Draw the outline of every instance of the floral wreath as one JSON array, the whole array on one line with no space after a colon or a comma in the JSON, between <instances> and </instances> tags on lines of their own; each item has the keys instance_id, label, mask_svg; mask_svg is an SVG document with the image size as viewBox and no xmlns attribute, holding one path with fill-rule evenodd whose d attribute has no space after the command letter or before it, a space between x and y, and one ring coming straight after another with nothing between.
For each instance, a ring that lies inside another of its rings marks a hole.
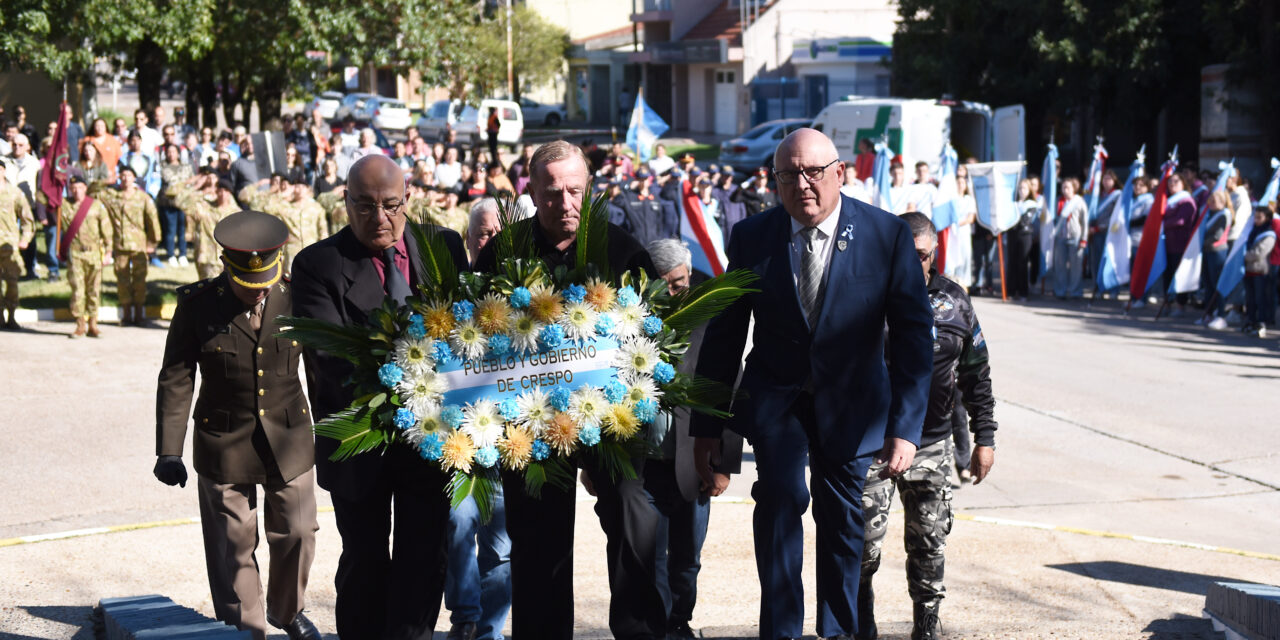
<instances>
[{"instance_id":1,"label":"floral wreath","mask_svg":"<svg viewBox=\"0 0 1280 640\"><path fill-rule=\"evenodd\" d=\"M717 383L677 372L692 332L746 293L755 276L747 270L727 273L673 296L663 280L627 271L614 280L608 271L607 214L603 196L584 209L577 234L577 268L550 268L536 256L529 224L519 225L501 208L502 231L493 240L498 267L493 274L458 272L438 227L415 220L408 225L418 249L418 291L401 306L388 299L371 313L367 326L347 326L306 318L281 318L285 336L353 363L354 402L315 424L315 435L340 442L331 459L339 460L388 446L407 446L451 476L449 490L454 507L472 495L485 519L490 515L501 469L522 474L529 492L537 496L547 482L566 489L573 485L573 457L590 454L616 477L635 478L631 457L645 454L652 446L648 431L660 412L680 407L721 416L728 414L715 408L729 397L729 389ZM521 388L449 401L461 391L449 383L481 371L590 360L593 371L578 373L582 384L571 383L572 370L521 377Z\"/></svg>"}]
</instances>

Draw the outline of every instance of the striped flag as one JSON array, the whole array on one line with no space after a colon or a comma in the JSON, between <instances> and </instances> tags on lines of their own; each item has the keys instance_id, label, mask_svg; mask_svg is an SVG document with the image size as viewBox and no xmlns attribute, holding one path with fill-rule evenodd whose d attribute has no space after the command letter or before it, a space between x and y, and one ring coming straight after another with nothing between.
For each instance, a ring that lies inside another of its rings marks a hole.
<instances>
[{"instance_id":1,"label":"striped flag","mask_svg":"<svg viewBox=\"0 0 1280 640\"><path fill-rule=\"evenodd\" d=\"M681 197L677 203L680 209L680 233L683 241L690 247L693 267L707 275L717 276L723 273L728 262L723 245L723 233L712 215L703 210L700 199L687 178L681 177Z\"/></svg>"},{"instance_id":2,"label":"striped flag","mask_svg":"<svg viewBox=\"0 0 1280 640\"><path fill-rule=\"evenodd\" d=\"M1088 220L1091 224L1096 220L1098 213L1099 196L1101 188L1102 176L1105 171L1106 160L1109 158L1108 153L1099 139L1098 143L1095 147L1087 183L1084 187L1084 191L1091 194L1088 206Z\"/></svg>"},{"instance_id":3,"label":"striped flag","mask_svg":"<svg viewBox=\"0 0 1280 640\"><path fill-rule=\"evenodd\" d=\"M1199 212L1194 231L1182 258L1169 285L1168 294L1188 293L1199 290L1201 286L1202 256L1208 205L1208 199ZM1220 163L1220 173L1215 184L1214 191L1224 191L1227 180L1235 174L1234 161Z\"/></svg>"},{"instance_id":4,"label":"striped flag","mask_svg":"<svg viewBox=\"0 0 1280 640\"><path fill-rule=\"evenodd\" d=\"M959 198L956 174L958 163L958 156L952 145L948 143L944 148L940 164L939 184L932 208L932 218L936 229L940 231L954 225L958 220Z\"/></svg>"},{"instance_id":5,"label":"striped flag","mask_svg":"<svg viewBox=\"0 0 1280 640\"><path fill-rule=\"evenodd\" d=\"M1216 287L1219 296L1224 300L1229 297L1242 280L1245 274L1244 257L1248 238L1253 228L1253 219L1251 215L1246 222L1239 237L1230 250ZM1258 205L1266 207L1268 202L1275 200L1280 189L1280 159L1272 158L1271 163L1274 172Z\"/></svg>"},{"instance_id":6,"label":"striped flag","mask_svg":"<svg viewBox=\"0 0 1280 640\"><path fill-rule=\"evenodd\" d=\"M893 158L893 153L886 142L876 144L876 156L873 170L876 204L879 208L892 213L895 209L891 193L891 183L890 168Z\"/></svg>"},{"instance_id":7,"label":"striped flag","mask_svg":"<svg viewBox=\"0 0 1280 640\"><path fill-rule=\"evenodd\" d=\"M637 93L626 138L627 145L637 153L641 162L647 162L650 158L653 147L658 138L669 129L667 123L647 105L643 98L643 87Z\"/></svg>"},{"instance_id":8,"label":"striped flag","mask_svg":"<svg viewBox=\"0 0 1280 640\"><path fill-rule=\"evenodd\" d=\"M1053 263L1053 251L1057 210L1057 167L1058 151L1056 145L1050 142L1042 168L1042 186L1044 197L1044 208L1041 213L1040 230L1041 267L1039 272L1041 276L1041 281L1045 282Z\"/></svg>"},{"instance_id":9,"label":"striped flag","mask_svg":"<svg viewBox=\"0 0 1280 640\"><path fill-rule=\"evenodd\" d=\"M1130 282L1130 290L1131 300L1139 300L1143 298L1163 272L1166 260L1163 231L1163 219L1168 201L1167 182L1178 166L1176 145L1170 159L1162 166L1162 176L1155 193L1154 200L1144 226L1142 240L1134 261Z\"/></svg>"},{"instance_id":10,"label":"striped flag","mask_svg":"<svg viewBox=\"0 0 1280 640\"><path fill-rule=\"evenodd\" d=\"M1130 262L1131 246L1128 230L1128 215L1133 199L1134 182L1144 175L1145 145L1142 146L1130 168L1126 183L1119 197L1119 202L1111 211L1103 254L1099 269L1099 290L1110 291L1118 287L1130 283Z\"/></svg>"}]
</instances>

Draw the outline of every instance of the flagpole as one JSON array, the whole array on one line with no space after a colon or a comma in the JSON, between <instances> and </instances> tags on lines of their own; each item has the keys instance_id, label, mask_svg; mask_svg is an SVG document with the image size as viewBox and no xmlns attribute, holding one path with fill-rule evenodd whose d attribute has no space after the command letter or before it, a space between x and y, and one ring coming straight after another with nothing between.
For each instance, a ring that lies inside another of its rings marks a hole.
<instances>
[{"instance_id":1,"label":"flagpole","mask_svg":"<svg viewBox=\"0 0 1280 640\"><path fill-rule=\"evenodd\" d=\"M1003 246L1001 239L1002 235L998 233L995 237L998 248L999 265L1001 282L1002 302L1007 302L1008 297L1007 292Z\"/></svg>"}]
</instances>

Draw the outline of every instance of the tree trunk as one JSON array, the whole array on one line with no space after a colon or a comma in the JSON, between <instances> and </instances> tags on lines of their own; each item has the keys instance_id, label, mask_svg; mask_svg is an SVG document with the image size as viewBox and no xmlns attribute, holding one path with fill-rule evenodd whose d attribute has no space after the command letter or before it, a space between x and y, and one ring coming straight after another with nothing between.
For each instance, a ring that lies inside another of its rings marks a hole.
<instances>
[{"instance_id":1,"label":"tree trunk","mask_svg":"<svg viewBox=\"0 0 1280 640\"><path fill-rule=\"evenodd\" d=\"M165 51L151 38L146 38L138 43L136 51L137 79L140 106L150 114L160 103L160 87L167 58Z\"/></svg>"},{"instance_id":2,"label":"tree trunk","mask_svg":"<svg viewBox=\"0 0 1280 640\"><path fill-rule=\"evenodd\" d=\"M195 71L191 79L191 85L195 88L201 107L201 113L202 117L200 122L202 126L217 130L217 89L211 56L207 55L195 65ZM194 117L189 122L195 123Z\"/></svg>"},{"instance_id":3,"label":"tree trunk","mask_svg":"<svg viewBox=\"0 0 1280 640\"><path fill-rule=\"evenodd\" d=\"M230 129L234 127L235 119L235 108L238 103L238 98L233 94L229 74L224 72L221 79L221 88L223 115L226 128Z\"/></svg>"},{"instance_id":4,"label":"tree trunk","mask_svg":"<svg viewBox=\"0 0 1280 640\"><path fill-rule=\"evenodd\" d=\"M199 98L199 91L197 87L197 80L199 71L198 64L189 62L185 67L186 82L185 95L186 123L195 128L200 128L200 110L201 104Z\"/></svg>"},{"instance_id":5,"label":"tree trunk","mask_svg":"<svg viewBox=\"0 0 1280 640\"><path fill-rule=\"evenodd\" d=\"M258 120L258 127L260 131L267 131L273 122L278 123L281 114L282 100L284 89L285 79L277 76L267 76L257 88Z\"/></svg>"}]
</instances>

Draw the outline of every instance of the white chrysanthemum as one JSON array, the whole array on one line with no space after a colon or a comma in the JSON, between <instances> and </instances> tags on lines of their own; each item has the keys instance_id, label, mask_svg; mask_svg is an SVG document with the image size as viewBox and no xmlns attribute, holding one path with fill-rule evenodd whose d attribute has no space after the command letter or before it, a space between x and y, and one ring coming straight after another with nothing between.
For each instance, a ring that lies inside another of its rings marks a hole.
<instances>
[{"instance_id":1,"label":"white chrysanthemum","mask_svg":"<svg viewBox=\"0 0 1280 640\"><path fill-rule=\"evenodd\" d=\"M464 407L464 422L460 430L471 438L477 448L482 448L495 445L503 434L503 421L495 402L485 399Z\"/></svg>"},{"instance_id":2,"label":"white chrysanthemum","mask_svg":"<svg viewBox=\"0 0 1280 640\"><path fill-rule=\"evenodd\" d=\"M440 419L440 410L438 404L430 412L417 414L422 417L419 422L415 427L404 432L404 436L410 444L417 446L426 435L438 432L444 434L450 431L449 426Z\"/></svg>"},{"instance_id":3,"label":"white chrysanthemum","mask_svg":"<svg viewBox=\"0 0 1280 640\"><path fill-rule=\"evenodd\" d=\"M624 401L628 404L633 405L641 401L651 399L656 401L660 398L662 394L650 376L644 375L624 375L623 382L627 387L627 393Z\"/></svg>"},{"instance_id":4,"label":"white chrysanthemum","mask_svg":"<svg viewBox=\"0 0 1280 640\"><path fill-rule=\"evenodd\" d=\"M450 344L453 352L465 360L475 360L484 356L487 348L487 339L476 325L472 322L459 323L450 336Z\"/></svg>"},{"instance_id":5,"label":"white chrysanthemum","mask_svg":"<svg viewBox=\"0 0 1280 640\"><path fill-rule=\"evenodd\" d=\"M581 341L593 338L595 334L595 324L598 314L586 303L569 304L558 321L564 329L566 338L572 341Z\"/></svg>"},{"instance_id":6,"label":"white chrysanthemum","mask_svg":"<svg viewBox=\"0 0 1280 640\"><path fill-rule=\"evenodd\" d=\"M406 335L394 342L394 361L407 372L414 370L430 370L434 368L435 363L432 355L433 341L428 338L418 340Z\"/></svg>"},{"instance_id":7,"label":"white chrysanthemum","mask_svg":"<svg viewBox=\"0 0 1280 640\"><path fill-rule=\"evenodd\" d=\"M568 413L581 428L592 426L598 426L603 418L609 411L609 402L601 390L590 386L583 386L572 394Z\"/></svg>"},{"instance_id":8,"label":"white chrysanthemum","mask_svg":"<svg viewBox=\"0 0 1280 640\"><path fill-rule=\"evenodd\" d=\"M418 416L426 415L433 410L438 412L443 394L449 389L444 379L429 368L417 368L415 369L405 369L405 374L400 383L397 384L396 389L406 407L410 409Z\"/></svg>"},{"instance_id":9,"label":"white chrysanthemum","mask_svg":"<svg viewBox=\"0 0 1280 640\"><path fill-rule=\"evenodd\" d=\"M630 379L642 376L646 377L651 376L655 365L660 361L660 354L656 343L649 339L641 337L624 343L621 347L615 363Z\"/></svg>"},{"instance_id":10,"label":"white chrysanthemum","mask_svg":"<svg viewBox=\"0 0 1280 640\"><path fill-rule=\"evenodd\" d=\"M617 311L614 316L616 322L614 334L619 340L628 340L641 336L643 331L643 320L646 310L641 306L631 306L629 307L618 307Z\"/></svg>"},{"instance_id":11,"label":"white chrysanthemum","mask_svg":"<svg viewBox=\"0 0 1280 640\"><path fill-rule=\"evenodd\" d=\"M516 400L520 413L515 422L518 426L527 428L536 436L540 436L555 415L547 403L546 395L539 389L535 389L519 395Z\"/></svg>"},{"instance_id":12,"label":"white chrysanthemum","mask_svg":"<svg viewBox=\"0 0 1280 640\"><path fill-rule=\"evenodd\" d=\"M543 326L526 313L518 313L513 316L511 327L512 350L517 353L538 351L538 335Z\"/></svg>"}]
</instances>

